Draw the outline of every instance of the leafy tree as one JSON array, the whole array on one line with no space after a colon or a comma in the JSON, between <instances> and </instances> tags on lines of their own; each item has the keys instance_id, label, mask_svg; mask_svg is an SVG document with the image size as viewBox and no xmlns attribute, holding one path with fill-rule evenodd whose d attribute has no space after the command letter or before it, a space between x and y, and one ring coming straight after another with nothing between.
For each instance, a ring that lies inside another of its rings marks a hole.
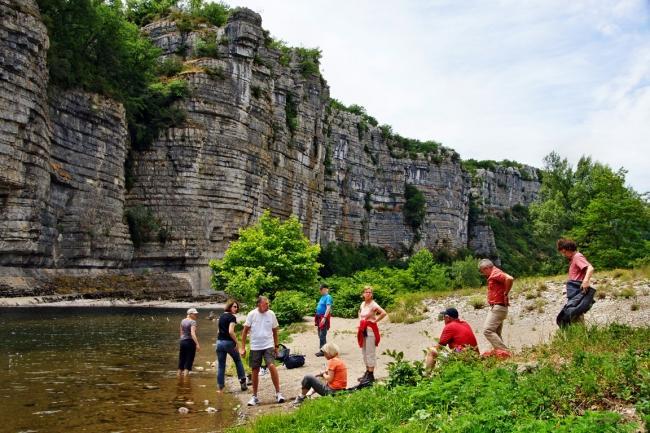
<instances>
[{"instance_id":1,"label":"leafy tree","mask_svg":"<svg viewBox=\"0 0 650 433\"><path fill-rule=\"evenodd\" d=\"M414 283L413 290L443 290L449 287L449 282L446 275L445 268L435 262L432 254L428 249L424 248L413 255L409 261L408 271L412 276Z\"/></svg>"},{"instance_id":2,"label":"leafy tree","mask_svg":"<svg viewBox=\"0 0 650 433\"><path fill-rule=\"evenodd\" d=\"M551 243L560 236L568 236L574 238L579 245L582 252L586 254L595 266L603 268L631 266L634 261L649 254L647 245L650 238L650 214L648 202L632 189L625 186L625 169L615 171L603 164L593 161L588 157L582 157L574 168L554 151L545 158L545 166L539 200L531 208L534 230L537 235Z\"/></svg>"},{"instance_id":3,"label":"leafy tree","mask_svg":"<svg viewBox=\"0 0 650 433\"><path fill-rule=\"evenodd\" d=\"M257 294L265 293L273 297L277 291L284 290L307 291L315 285L320 265L316 260L320 251L319 245L312 245L302 232L302 226L296 217L292 216L284 222L271 216L266 210L257 223L249 227L240 229L238 240L232 242L222 260L213 260L209 263L213 271L212 285L216 289L223 289L231 295L246 302L251 302Z\"/></svg>"}]
</instances>

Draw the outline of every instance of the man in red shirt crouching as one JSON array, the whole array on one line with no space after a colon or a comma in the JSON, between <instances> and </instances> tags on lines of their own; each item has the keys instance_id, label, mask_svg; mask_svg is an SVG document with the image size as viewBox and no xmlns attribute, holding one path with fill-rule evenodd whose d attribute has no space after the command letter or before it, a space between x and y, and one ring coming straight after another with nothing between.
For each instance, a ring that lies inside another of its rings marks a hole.
<instances>
[{"instance_id":1,"label":"man in red shirt crouching","mask_svg":"<svg viewBox=\"0 0 650 433\"><path fill-rule=\"evenodd\" d=\"M457 352L461 351L468 347L478 353L478 346L476 338L471 327L467 322L460 320L458 311L454 308L448 308L439 314L443 317L445 324L436 347L430 347L427 352L425 364L427 372L431 371L435 365L439 350L446 346L452 351Z\"/></svg>"}]
</instances>

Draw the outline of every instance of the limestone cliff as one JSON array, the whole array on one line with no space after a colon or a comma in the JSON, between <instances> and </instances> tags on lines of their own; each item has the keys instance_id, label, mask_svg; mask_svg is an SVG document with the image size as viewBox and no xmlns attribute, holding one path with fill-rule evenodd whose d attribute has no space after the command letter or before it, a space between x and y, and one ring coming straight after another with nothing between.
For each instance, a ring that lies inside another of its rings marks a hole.
<instances>
[{"instance_id":1,"label":"limestone cliff","mask_svg":"<svg viewBox=\"0 0 650 433\"><path fill-rule=\"evenodd\" d=\"M142 30L163 52L163 58L180 58L185 65L178 77L188 83L192 95L179 103L188 115L183 125L164 130L149 149L129 151L124 108L113 100L84 92L48 89L46 57L48 38L34 1L0 0L2 47L0 85L0 265L17 267L80 268L156 267L188 271L195 294L208 290L208 260L222 255L241 227L253 222L266 209L279 216L297 215L311 241L325 244L334 241L373 244L400 255L415 247L455 250L469 246L484 254L495 252L490 229L478 218L469 223L472 205L484 212L498 212L533 200L539 186L534 169L519 170L503 168L471 174L463 169L458 153L442 147L423 153L407 152L379 128L365 123L364 117L330 106L328 84L319 74L306 71L298 52L277 50L261 26L261 16L247 9L236 10L222 29L205 25L191 31L180 31L173 21L157 21ZM417 231L404 222L405 184L415 185L426 197L425 219ZM126 214L148 217L157 232L135 244L129 235ZM207 39L218 43L209 57L199 48Z\"/></svg>"}]
</instances>

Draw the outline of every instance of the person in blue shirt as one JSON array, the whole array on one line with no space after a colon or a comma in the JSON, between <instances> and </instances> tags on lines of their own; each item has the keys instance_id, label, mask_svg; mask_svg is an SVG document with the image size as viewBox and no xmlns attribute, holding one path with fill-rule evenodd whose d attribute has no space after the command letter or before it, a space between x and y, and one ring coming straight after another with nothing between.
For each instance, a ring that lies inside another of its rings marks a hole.
<instances>
[{"instance_id":1,"label":"person in blue shirt","mask_svg":"<svg viewBox=\"0 0 650 433\"><path fill-rule=\"evenodd\" d=\"M321 296L316 307L315 319L315 325L317 328L319 339L319 351L316 354L316 356L324 356L323 350L320 350L326 343L326 338L328 330L330 326L330 319L333 300L329 293L329 287L325 284L321 284L320 291Z\"/></svg>"}]
</instances>

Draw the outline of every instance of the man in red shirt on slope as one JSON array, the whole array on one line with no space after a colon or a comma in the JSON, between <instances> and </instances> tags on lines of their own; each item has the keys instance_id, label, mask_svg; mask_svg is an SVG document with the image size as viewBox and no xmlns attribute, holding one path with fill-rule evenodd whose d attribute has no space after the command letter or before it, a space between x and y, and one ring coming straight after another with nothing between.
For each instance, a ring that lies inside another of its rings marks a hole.
<instances>
[{"instance_id":1,"label":"man in red shirt on slope","mask_svg":"<svg viewBox=\"0 0 650 433\"><path fill-rule=\"evenodd\" d=\"M479 263L479 272L487 278L487 299L490 309L484 323L484 329L483 334L493 347L493 349L508 351L507 347L503 341L502 334L503 323L507 316L508 312L509 301L508 294L512 287L514 278L496 267L490 259L482 259Z\"/></svg>"},{"instance_id":2,"label":"man in red shirt on slope","mask_svg":"<svg viewBox=\"0 0 650 433\"><path fill-rule=\"evenodd\" d=\"M563 309L568 316L565 321L571 323L584 323L584 313L588 311L593 303L593 299L595 291L590 287L591 283L591 278L594 272L594 268L586 258L577 249L576 243L570 239L563 238L558 240L556 244L558 252L569 260L568 279L566 286L567 303Z\"/></svg>"},{"instance_id":3,"label":"man in red shirt on slope","mask_svg":"<svg viewBox=\"0 0 650 433\"><path fill-rule=\"evenodd\" d=\"M442 347L447 346L453 351L458 352L468 347L478 352L478 346L476 338L470 326L467 322L460 320L458 311L454 308L448 308L439 314L443 317L445 324L436 347L430 347L427 352L425 363L427 372L431 371L435 365L436 360L439 351Z\"/></svg>"}]
</instances>

